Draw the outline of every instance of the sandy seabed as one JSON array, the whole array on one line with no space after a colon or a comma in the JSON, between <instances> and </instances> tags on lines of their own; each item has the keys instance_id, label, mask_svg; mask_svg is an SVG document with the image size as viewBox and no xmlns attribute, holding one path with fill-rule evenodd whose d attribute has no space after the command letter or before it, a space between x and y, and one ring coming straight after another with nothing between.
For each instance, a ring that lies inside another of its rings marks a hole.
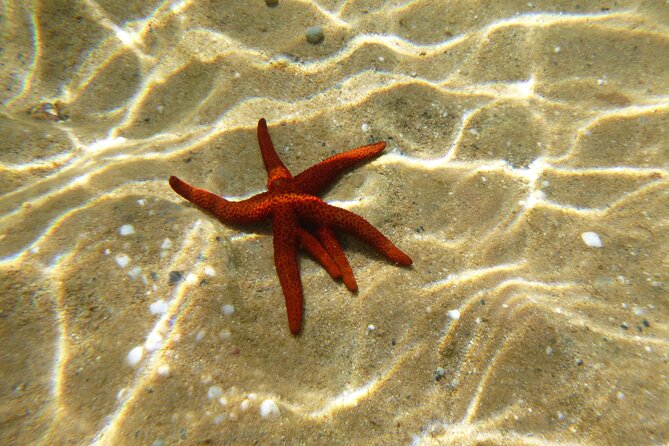
<instances>
[{"instance_id":1,"label":"sandy seabed","mask_svg":"<svg viewBox=\"0 0 669 446\"><path fill-rule=\"evenodd\" d=\"M665 1L576 2L572 1L280 1L275 8L262 1L5 2L2 14L0 201L0 445L222 445L271 444L420 445L648 445L669 443L669 7ZM271 226L232 229L200 211L171 191L166 180L171 174L237 201L264 190L266 179L254 129L261 116L268 120L275 146L294 174L335 153L378 140L389 142L383 155L343 176L323 197L366 218L415 259L412 268L395 267L354 237L340 236L361 289L354 295L305 255L300 258L305 296L304 329L299 337L289 334L283 298L273 265ZM317 24L323 27L324 40L316 45L305 41L306 29Z\"/></svg>"}]
</instances>

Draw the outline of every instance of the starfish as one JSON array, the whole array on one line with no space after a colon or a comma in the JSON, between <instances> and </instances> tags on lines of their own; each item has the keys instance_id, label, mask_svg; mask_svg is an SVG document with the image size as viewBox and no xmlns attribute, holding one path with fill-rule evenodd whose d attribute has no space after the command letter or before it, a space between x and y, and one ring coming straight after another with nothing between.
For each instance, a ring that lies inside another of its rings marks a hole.
<instances>
[{"instance_id":1,"label":"starfish","mask_svg":"<svg viewBox=\"0 0 669 446\"><path fill-rule=\"evenodd\" d=\"M377 156L385 147L385 142L378 142L332 156L293 177L277 154L271 140L265 119L259 119L257 135L263 161L268 175L267 190L243 201L233 202L208 191L190 185L175 176L169 177L169 183L174 191L200 208L212 214L225 224L244 224L255 223L271 218L273 229L274 258L276 270L283 292L287 309L289 329L294 336L299 333L302 325L303 293L297 259L297 247L302 247L335 279L341 278L348 289L353 292L357 291L357 284L350 265L337 239L333 227L348 232L372 246L392 262L405 266L412 265L412 259L366 220L350 211L327 204L316 195L331 184L345 169L359 162ZM303 222L310 224L315 235L300 226Z\"/></svg>"}]
</instances>

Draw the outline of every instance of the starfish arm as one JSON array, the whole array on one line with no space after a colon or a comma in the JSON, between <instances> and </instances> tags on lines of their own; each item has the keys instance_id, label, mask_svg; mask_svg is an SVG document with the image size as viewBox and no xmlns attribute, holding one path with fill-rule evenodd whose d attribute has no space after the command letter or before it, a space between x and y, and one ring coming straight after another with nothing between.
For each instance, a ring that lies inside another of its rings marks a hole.
<instances>
[{"instance_id":1,"label":"starfish arm","mask_svg":"<svg viewBox=\"0 0 669 446\"><path fill-rule=\"evenodd\" d=\"M252 223L259 222L266 219L272 213L272 206L271 199L266 192L254 196L249 199L237 202L232 202L208 191L193 186L175 176L169 177L169 183L173 190L184 198L217 217L221 221L229 224Z\"/></svg>"},{"instance_id":2,"label":"starfish arm","mask_svg":"<svg viewBox=\"0 0 669 446\"><path fill-rule=\"evenodd\" d=\"M263 117L258 121L257 132L257 136L263 160L268 176L268 187L269 189L276 180L293 178L289 171L279 157L275 149L270 137L266 121Z\"/></svg>"},{"instance_id":3,"label":"starfish arm","mask_svg":"<svg viewBox=\"0 0 669 446\"><path fill-rule=\"evenodd\" d=\"M408 266L412 264L412 259L405 253L395 246L392 242L373 226L363 218L347 210L330 205L315 197L302 196L304 198L295 204L294 208L303 219L322 225L334 226L346 231L361 239L375 248L390 260L401 265Z\"/></svg>"},{"instance_id":4,"label":"starfish arm","mask_svg":"<svg viewBox=\"0 0 669 446\"><path fill-rule=\"evenodd\" d=\"M317 239L304 229L298 228L298 235L301 246L316 260L322 265L333 279L337 279L343 276L337 263L331 256L325 248Z\"/></svg>"},{"instance_id":5,"label":"starfish arm","mask_svg":"<svg viewBox=\"0 0 669 446\"><path fill-rule=\"evenodd\" d=\"M301 331L303 304L303 294L297 259L297 240L299 227L296 215L290 207L285 205L276 207L273 220L273 236L275 267L284 295L289 327L292 334L297 334Z\"/></svg>"},{"instance_id":6,"label":"starfish arm","mask_svg":"<svg viewBox=\"0 0 669 446\"><path fill-rule=\"evenodd\" d=\"M346 287L352 292L357 291L358 287L351 267L342 248L337 239L332 229L326 226L319 225L316 229L317 236L325 249L329 255L334 261L341 272L340 274Z\"/></svg>"},{"instance_id":7,"label":"starfish arm","mask_svg":"<svg viewBox=\"0 0 669 446\"><path fill-rule=\"evenodd\" d=\"M356 148L333 156L309 168L295 176L295 183L302 192L313 195L317 194L327 187L346 169L360 162L373 157L377 155L385 149L386 143L382 141L376 143Z\"/></svg>"}]
</instances>

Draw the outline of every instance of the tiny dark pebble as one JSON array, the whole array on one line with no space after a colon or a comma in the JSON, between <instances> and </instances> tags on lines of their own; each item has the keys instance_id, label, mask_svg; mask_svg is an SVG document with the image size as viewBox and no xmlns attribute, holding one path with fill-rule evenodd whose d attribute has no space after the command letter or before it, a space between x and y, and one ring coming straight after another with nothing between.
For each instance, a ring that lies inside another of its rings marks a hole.
<instances>
[{"instance_id":1,"label":"tiny dark pebble","mask_svg":"<svg viewBox=\"0 0 669 446\"><path fill-rule=\"evenodd\" d=\"M480 302L481 305L485 305L486 304L484 299L481 299Z\"/></svg>"},{"instance_id":2,"label":"tiny dark pebble","mask_svg":"<svg viewBox=\"0 0 669 446\"><path fill-rule=\"evenodd\" d=\"M179 282L183 279L183 272L179 271L171 271L169 274L169 284L173 285Z\"/></svg>"},{"instance_id":3,"label":"tiny dark pebble","mask_svg":"<svg viewBox=\"0 0 669 446\"><path fill-rule=\"evenodd\" d=\"M627 330L629 328L628 324L623 322L620 326L622 329Z\"/></svg>"},{"instance_id":4,"label":"tiny dark pebble","mask_svg":"<svg viewBox=\"0 0 669 446\"><path fill-rule=\"evenodd\" d=\"M583 360L579 358L578 360L577 358L576 364L579 366L583 365L584 361Z\"/></svg>"},{"instance_id":5,"label":"tiny dark pebble","mask_svg":"<svg viewBox=\"0 0 669 446\"><path fill-rule=\"evenodd\" d=\"M396 344L396 340L397 339L393 338L391 340L391 345L395 346Z\"/></svg>"},{"instance_id":6,"label":"tiny dark pebble","mask_svg":"<svg viewBox=\"0 0 669 446\"><path fill-rule=\"evenodd\" d=\"M265 0L266 5L269 7L274 7L278 6L278 0Z\"/></svg>"},{"instance_id":7,"label":"tiny dark pebble","mask_svg":"<svg viewBox=\"0 0 669 446\"><path fill-rule=\"evenodd\" d=\"M324 34L322 26L315 26L310 28L306 32L306 37L308 42L312 44L317 44L324 40Z\"/></svg>"},{"instance_id":8,"label":"tiny dark pebble","mask_svg":"<svg viewBox=\"0 0 669 446\"><path fill-rule=\"evenodd\" d=\"M445 376L445 369L441 367L437 367L434 373L434 376L437 381L441 379Z\"/></svg>"},{"instance_id":9,"label":"tiny dark pebble","mask_svg":"<svg viewBox=\"0 0 669 446\"><path fill-rule=\"evenodd\" d=\"M650 324L648 320L643 318L642 323L646 328L650 327Z\"/></svg>"}]
</instances>

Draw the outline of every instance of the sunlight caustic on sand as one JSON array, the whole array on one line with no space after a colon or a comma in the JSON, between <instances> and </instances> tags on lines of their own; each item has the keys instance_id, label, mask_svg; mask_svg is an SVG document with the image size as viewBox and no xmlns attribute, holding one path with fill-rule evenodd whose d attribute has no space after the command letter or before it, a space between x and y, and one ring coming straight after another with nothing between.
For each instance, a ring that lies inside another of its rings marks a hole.
<instances>
[{"instance_id":1,"label":"sunlight caustic on sand","mask_svg":"<svg viewBox=\"0 0 669 446\"><path fill-rule=\"evenodd\" d=\"M669 280L669 41L663 7L630 0L610 7L562 2L360 2L332 1L228 2L218 9L193 1L103 3L81 0L67 6L10 2L5 19L12 38L3 49L2 144L0 155L0 308L4 382L2 444L246 444L252 442L310 444L661 444L669 441L669 416L658 408L669 405L669 308L666 297ZM349 148L383 140L388 144L382 156L345 175L322 199L362 215L413 257L411 269L394 268L353 238L341 238L361 287L353 295L306 256L300 259L305 300L304 331L298 338L287 334L283 297L273 268L271 227L229 227L198 211L171 191L166 179L176 174L236 202L263 191L267 180L257 148L255 124L266 117L278 153L293 173ZM324 41L312 45L304 35L311 26L323 27Z\"/></svg>"}]
</instances>

